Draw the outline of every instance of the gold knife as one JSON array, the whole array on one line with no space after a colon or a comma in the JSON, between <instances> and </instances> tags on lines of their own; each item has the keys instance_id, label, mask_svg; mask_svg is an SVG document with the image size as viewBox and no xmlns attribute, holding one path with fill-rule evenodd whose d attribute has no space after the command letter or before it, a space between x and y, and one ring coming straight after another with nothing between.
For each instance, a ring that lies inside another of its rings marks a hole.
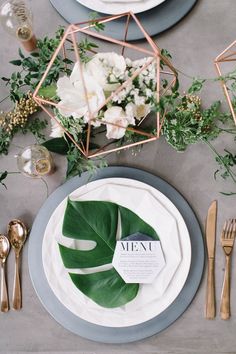
<instances>
[{"instance_id":1,"label":"gold knife","mask_svg":"<svg viewBox=\"0 0 236 354\"><path fill-rule=\"evenodd\" d=\"M215 251L216 229L217 207L217 202L216 200L211 203L209 208L206 223L206 240L207 250L208 262L207 285L206 306L205 317L208 319L213 319L216 313L215 304Z\"/></svg>"}]
</instances>

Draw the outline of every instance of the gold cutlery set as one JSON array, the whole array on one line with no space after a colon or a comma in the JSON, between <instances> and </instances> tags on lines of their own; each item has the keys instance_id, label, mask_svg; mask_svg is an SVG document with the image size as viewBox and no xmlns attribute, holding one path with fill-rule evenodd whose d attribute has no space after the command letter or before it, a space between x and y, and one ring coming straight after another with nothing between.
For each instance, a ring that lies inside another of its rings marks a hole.
<instances>
[{"instance_id":1,"label":"gold cutlery set","mask_svg":"<svg viewBox=\"0 0 236 354\"><path fill-rule=\"evenodd\" d=\"M213 319L216 315L215 287L215 255L216 233L217 207L217 202L213 201L209 208L206 223L206 241L208 262L207 283L206 309L205 316L208 319ZM234 240L236 236L236 219L230 219L225 221L221 235L221 244L225 257L225 270L222 290L220 307L220 311L221 319L226 320L230 318L230 279L231 257L234 244Z\"/></svg>"},{"instance_id":2,"label":"gold cutlery set","mask_svg":"<svg viewBox=\"0 0 236 354\"><path fill-rule=\"evenodd\" d=\"M7 312L9 309L9 304L7 287L5 271L5 265L11 246L14 251L15 255L15 272L14 279L12 305L13 309L17 310L21 309L22 305L21 288L20 283L19 268L19 264L20 254L28 233L27 228L21 220L15 219L8 224L7 236L0 234L0 254L1 276L1 291L0 296L1 308L1 312Z\"/></svg>"}]
</instances>

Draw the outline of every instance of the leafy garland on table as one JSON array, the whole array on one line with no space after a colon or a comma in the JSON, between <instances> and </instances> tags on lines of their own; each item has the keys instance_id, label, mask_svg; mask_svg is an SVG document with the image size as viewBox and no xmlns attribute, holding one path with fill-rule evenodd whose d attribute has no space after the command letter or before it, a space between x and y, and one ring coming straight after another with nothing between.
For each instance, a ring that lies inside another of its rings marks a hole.
<instances>
[{"instance_id":1,"label":"leafy garland on table","mask_svg":"<svg viewBox=\"0 0 236 354\"><path fill-rule=\"evenodd\" d=\"M9 98L15 105L11 112L0 112L0 154L7 154L12 139L17 132L25 133L30 132L34 134L37 140L53 152L66 155L68 164L67 171L67 178L81 173L85 170L89 170L92 174L98 167L106 166L106 162L103 158L94 160L84 158L80 152L68 138L64 137L51 139L46 142L43 132L47 125L47 120L31 116L40 110L32 98L32 94L46 69L52 56L59 44L64 32L64 28L58 28L54 38L47 38L39 39L37 44L39 51L31 53L27 58L19 48L19 59L13 60L10 63L20 68L18 72L13 72L9 78L3 77L2 79L10 89ZM215 178L218 172L223 179L230 177L236 184L236 175L233 170L236 164L236 154L225 149L225 155L221 155L215 150L210 141L217 138L221 132L225 132L235 135L236 142L236 127L228 128L232 115L221 111L221 106L219 101L213 103L210 108L202 109L201 98L197 95L201 90L206 80L202 79L194 79L187 93L180 94L178 80L175 86L162 97L156 107L162 114L168 109L162 130L165 139L176 151L184 151L188 145L203 142L207 144L214 153L219 167L215 174ZM58 80L59 76L63 72L69 76L71 72L64 63L71 64L71 60L57 57L44 83L47 88ZM88 59L86 51L91 51L98 46L85 38L79 45L82 61L87 63ZM230 89L233 93L236 89L236 70L221 79L231 83ZM118 144L137 141L138 136L127 131L124 137L119 140ZM7 176L8 172L4 171L0 173L0 184L4 185L4 181ZM162 50L162 55L168 58L172 58L167 50ZM95 23L95 30L103 29L102 25ZM162 85L164 89L167 83L163 80ZM236 193L223 193L229 195Z\"/></svg>"}]
</instances>

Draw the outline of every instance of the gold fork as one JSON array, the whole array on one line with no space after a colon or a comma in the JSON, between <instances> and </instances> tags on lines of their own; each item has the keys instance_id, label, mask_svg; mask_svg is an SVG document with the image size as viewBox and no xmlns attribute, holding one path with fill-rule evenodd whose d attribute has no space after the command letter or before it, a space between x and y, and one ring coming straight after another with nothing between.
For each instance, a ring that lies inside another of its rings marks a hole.
<instances>
[{"instance_id":1,"label":"gold fork","mask_svg":"<svg viewBox=\"0 0 236 354\"><path fill-rule=\"evenodd\" d=\"M236 231L236 221L234 218L233 220L229 220L225 222L221 236L221 243L223 250L225 254L225 271L222 291L221 300L221 304L220 309L221 319L225 319L223 320L229 319L230 315L230 270L231 256L234 244L234 242Z\"/></svg>"}]
</instances>

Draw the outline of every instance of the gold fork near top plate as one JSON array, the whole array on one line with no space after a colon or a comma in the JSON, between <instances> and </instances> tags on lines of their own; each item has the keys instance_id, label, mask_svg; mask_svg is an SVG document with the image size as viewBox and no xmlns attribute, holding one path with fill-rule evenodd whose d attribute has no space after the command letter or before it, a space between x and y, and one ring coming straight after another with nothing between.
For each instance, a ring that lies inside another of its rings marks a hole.
<instances>
[{"instance_id":1,"label":"gold fork near top plate","mask_svg":"<svg viewBox=\"0 0 236 354\"><path fill-rule=\"evenodd\" d=\"M236 221L235 219L231 219L225 222L221 236L221 243L225 256L225 271L222 291L221 300L220 310L221 318L225 320L229 319L230 315L230 276L231 258L236 232Z\"/></svg>"}]
</instances>

